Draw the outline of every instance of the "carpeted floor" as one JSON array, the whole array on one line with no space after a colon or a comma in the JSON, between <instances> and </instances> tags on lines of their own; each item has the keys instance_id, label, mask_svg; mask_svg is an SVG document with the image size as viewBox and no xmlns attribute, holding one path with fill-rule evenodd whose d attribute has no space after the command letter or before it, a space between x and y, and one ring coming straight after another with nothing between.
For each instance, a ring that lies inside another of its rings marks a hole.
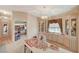
<instances>
[{"instance_id":1,"label":"carpeted floor","mask_svg":"<svg viewBox=\"0 0 79 59\"><path fill-rule=\"evenodd\" d=\"M23 53L24 52L24 48L23 41L20 41L20 42L9 44L1 44L0 47L0 53Z\"/></svg>"}]
</instances>

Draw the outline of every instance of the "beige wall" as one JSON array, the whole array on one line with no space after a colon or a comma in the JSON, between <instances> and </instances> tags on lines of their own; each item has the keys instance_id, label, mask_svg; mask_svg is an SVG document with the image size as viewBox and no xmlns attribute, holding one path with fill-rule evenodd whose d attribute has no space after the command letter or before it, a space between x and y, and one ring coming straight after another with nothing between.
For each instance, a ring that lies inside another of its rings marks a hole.
<instances>
[{"instance_id":1,"label":"beige wall","mask_svg":"<svg viewBox=\"0 0 79 59\"><path fill-rule=\"evenodd\" d=\"M38 34L39 29L38 24L37 18L32 16L29 16L27 22L27 38L30 38Z\"/></svg>"}]
</instances>

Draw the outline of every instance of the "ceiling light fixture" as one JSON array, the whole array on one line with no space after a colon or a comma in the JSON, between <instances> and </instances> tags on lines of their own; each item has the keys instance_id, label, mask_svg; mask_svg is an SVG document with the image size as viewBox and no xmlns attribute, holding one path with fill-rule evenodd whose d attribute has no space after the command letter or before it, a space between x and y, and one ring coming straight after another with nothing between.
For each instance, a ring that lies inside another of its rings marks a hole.
<instances>
[{"instance_id":1,"label":"ceiling light fixture","mask_svg":"<svg viewBox=\"0 0 79 59\"><path fill-rule=\"evenodd\" d=\"M0 10L0 14L1 13L5 15L10 15L11 14L10 10L9 12L5 10Z\"/></svg>"},{"instance_id":2,"label":"ceiling light fixture","mask_svg":"<svg viewBox=\"0 0 79 59\"><path fill-rule=\"evenodd\" d=\"M41 16L42 19L47 19L49 17L47 16Z\"/></svg>"}]
</instances>

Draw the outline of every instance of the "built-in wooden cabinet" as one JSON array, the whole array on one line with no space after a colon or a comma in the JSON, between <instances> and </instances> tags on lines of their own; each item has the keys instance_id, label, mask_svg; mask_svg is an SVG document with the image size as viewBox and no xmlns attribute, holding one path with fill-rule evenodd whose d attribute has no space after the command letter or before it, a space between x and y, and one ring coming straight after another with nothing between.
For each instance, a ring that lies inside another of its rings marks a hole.
<instances>
[{"instance_id":1,"label":"built-in wooden cabinet","mask_svg":"<svg viewBox=\"0 0 79 59\"><path fill-rule=\"evenodd\" d=\"M39 28L39 32L48 32L48 19L40 19L42 18L38 19Z\"/></svg>"},{"instance_id":2,"label":"built-in wooden cabinet","mask_svg":"<svg viewBox=\"0 0 79 59\"><path fill-rule=\"evenodd\" d=\"M76 20L78 19L74 18L69 18L71 19L65 19L65 33L70 36L75 37L76 37L76 29L77 31L76 26Z\"/></svg>"}]
</instances>

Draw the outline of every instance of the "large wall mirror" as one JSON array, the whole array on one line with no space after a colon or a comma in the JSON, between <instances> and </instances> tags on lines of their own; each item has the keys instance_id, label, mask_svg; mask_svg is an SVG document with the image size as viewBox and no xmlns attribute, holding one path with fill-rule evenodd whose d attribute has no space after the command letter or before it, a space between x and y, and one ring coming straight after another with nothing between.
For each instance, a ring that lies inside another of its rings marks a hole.
<instances>
[{"instance_id":1,"label":"large wall mirror","mask_svg":"<svg viewBox=\"0 0 79 59\"><path fill-rule=\"evenodd\" d=\"M22 39L25 39L22 37L26 37L27 33L27 24L26 20L23 20L19 18L16 18L14 23L15 33L15 41Z\"/></svg>"}]
</instances>

